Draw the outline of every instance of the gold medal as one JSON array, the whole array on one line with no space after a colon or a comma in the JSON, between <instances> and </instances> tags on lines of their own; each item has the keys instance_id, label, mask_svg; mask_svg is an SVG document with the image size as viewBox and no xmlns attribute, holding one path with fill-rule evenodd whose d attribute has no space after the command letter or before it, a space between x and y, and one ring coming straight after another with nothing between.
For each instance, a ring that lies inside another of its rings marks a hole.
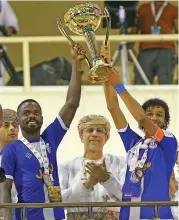
<instances>
[{"instance_id":1,"label":"gold medal","mask_svg":"<svg viewBox=\"0 0 179 220\"><path fill-rule=\"evenodd\" d=\"M49 202L50 201L52 203L57 202L61 202L62 201L61 198L61 191L59 186L48 186L47 190L48 189Z\"/></svg>"}]
</instances>

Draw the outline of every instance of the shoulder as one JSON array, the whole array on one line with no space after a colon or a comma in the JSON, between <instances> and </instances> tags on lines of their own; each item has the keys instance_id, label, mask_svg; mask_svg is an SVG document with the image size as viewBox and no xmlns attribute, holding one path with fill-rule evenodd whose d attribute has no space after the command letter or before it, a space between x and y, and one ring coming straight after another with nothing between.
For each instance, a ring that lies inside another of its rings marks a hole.
<instances>
[{"instance_id":1,"label":"shoulder","mask_svg":"<svg viewBox=\"0 0 179 220\"><path fill-rule=\"evenodd\" d=\"M9 0L5 0L1 1L1 7L5 6L5 5L9 4L8 1Z\"/></svg>"},{"instance_id":2,"label":"shoulder","mask_svg":"<svg viewBox=\"0 0 179 220\"><path fill-rule=\"evenodd\" d=\"M163 139L158 143L165 144L169 144L176 147L176 150L178 145L176 137L170 132L162 129L163 133Z\"/></svg>"},{"instance_id":3,"label":"shoulder","mask_svg":"<svg viewBox=\"0 0 179 220\"><path fill-rule=\"evenodd\" d=\"M166 10L169 15L170 13L171 18L178 18L178 7L176 5L169 3L168 2L166 9L168 10Z\"/></svg>"},{"instance_id":4,"label":"shoulder","mask_svg":"<svg viewBox=\"0 0 179 220\"><path fill-rule=\"evenodd\" d=\"M177 5L172 4L168 2L167 7L170 9L174 10L178 9Z\"/></svg>"},{"instance_id":5,"label":"shoulder","mask_svg":"<svg viewBox=\"0 0 179 220\"><path fill-rule=\"evenodd\" d=\"M7 151L11 151L14 152L17 148L19 145L20 144L21 144L19 140L17 140L13 141L13 142L6 145L4 147L2 150L2 153Z\"/></svg>"},{"instance_id":6,"label":"shoulder","mask_svg":"<svg viewBox=\"0 0 179 220\"><path fill-rule=\"evenodd\" d=\"M4 0L2 1L1 2L1 7L3 11L8 10L8 8L11 8L11 6L9 2L7 1L9 0Z\"/></svg>"},{"instance_id":7,"label":"shoulder","mask_svg":"<svg viewBox=\"0 0 179 220\"><path fill-rule=\"evenodd\" d=\"M148 10L150 6L150 4L148 3L141 3L138 7L137 11L138 13L145 12L147 11L145 10Z\"/></svg>"},{"instance_id":8,"label":"shoulder","mask_svg":"<svg viewBox=\"0 0 179 220\"><path fill-rule=\"evenodd\" d=\"M62 168L68 170L75 169L75 168L80 166L82 163L83 157L77 157L72 160L66 161L58 164L59 168Z\"/></svg>"},{"instance_id":9,"label":"shoulder","mask_svg":"<svg viewBox=\"0 0 179 220\"><path fill-rule=\"evenodd\" d=\"M48 134L46 133L53 134L55 135L57 131L58 135L60 131L62 133L68 132L67 131L68 129L59 115L57 115L57 116L45 129L42 133L41 135L43 138Z\"/></svg>"},{"instance_id":10,"label":"shoulder","mask_svg":"<svg viewBox=\"0 0 179 220\"><path fill-rule=\"evenodd\" d=\"M117 129L117 132L121 135L122 134L126 134L124 135L130 136L130 135L134 136L134 135L140 138L142 137L132 129L128 123L125 128L119 129Z\"/></svg>"},{"instance_id":11,"label":"shoulder","mask_svg":"<svg viewBox=\"0 0 179 220\"><path fill-rule=\"evenodd\" d=\"M164 136L167 137L176 139L174 135L170 132L163 129Z\"/></svg>"},{"instance_id":12,"label":"shoulder","mask_svg":"<svg viewBox=\"0 0 179 220\"><path fill-rule=\"evenodd\" d=\"M118 156L110 154L105 154L105 157L107 161L111 164L118 165L122 165L126 163L126 157Z\"/></svg>"}]
</instances>

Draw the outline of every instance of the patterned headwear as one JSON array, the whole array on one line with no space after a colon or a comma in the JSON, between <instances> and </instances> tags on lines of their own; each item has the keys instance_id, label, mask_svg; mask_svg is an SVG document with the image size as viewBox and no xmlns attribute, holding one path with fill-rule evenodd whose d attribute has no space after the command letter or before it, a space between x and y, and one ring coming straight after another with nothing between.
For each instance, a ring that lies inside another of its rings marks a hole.
<instances>
[{"instance_id":1,"label":"patterned headwear","mask_svg":"<svg viewBox=\"0 0 179 220\"><path fill-rule=\"evenodd\" d=\"M3 122L14 122L18 123L17 113L13 110L11 109L3 109Z\"/></svg>"},{"instance_id":2,"label":"patterned headwear","mask_svg":"<svg viewBox=\"0 0 179 220\"><path fill-rule=\"evenodd\" d=\"M80 135L82 134L83 130L91 126L95 126L95 127L99 125L105 128L107 137L109 138L110 134L110 127L111 129L110 123L104 116L98 115L87 115L80 119L79 123L78 124L78 131Z\"/></svg>"}]
</instances>

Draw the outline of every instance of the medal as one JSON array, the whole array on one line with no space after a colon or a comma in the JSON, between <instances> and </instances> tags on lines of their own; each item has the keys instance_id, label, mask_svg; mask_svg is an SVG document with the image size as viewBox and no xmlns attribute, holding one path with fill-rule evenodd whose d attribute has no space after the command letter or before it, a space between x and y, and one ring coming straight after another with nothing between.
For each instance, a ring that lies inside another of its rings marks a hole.
<instances>
[{"instance_id":1,"label":"medal","mask_svg":"<svg viewBox=\"0 0 179 220\"><path fill-rule=\"evenodd\" d=\"M134 172L137 179L140 180L143 178L145 172L145 168L142 168L136 167Z\"/></svg>"},{"instance_id":2,"label":"medal","mask_svg":"<svg viewBox=\"0 0 179 220\"><path fill-rule=\"evenodd\" d=\"M36 158L39 161L40 167L44 167L43 179L48 191L49 201L52 202L61 202L61 191L59 186L54 186L53 181L54 181L53 178L52 174L49 168L49 161L47 156L46 147L45 143L41 137L40 142L41 154L37 151L36 150L32 144L28 142L28 140L23 137L18 140L20 140L26 145Z\"/></svg>"},{"instance_id":3,"label":"medal","mask_svg":"<svg viewBox=\"0 0 179 220\"><path fill-rule=\"evenodd\" d=\"M133 171L131 174L130 180L132 183L136 183L140 181L139 180L136 176L135 172Z\"/></svg>"},{"instance_id":4,"label":"medal","mask_svg":"<svg viewBox=\"0 0 179 220\"><path fill-rule=\"evenodd\" d=\"M59 186L55 186L51 185L52 186L48 186L47 190L48 188L48 191L49 201L53 203L57 202L61 202L62 201L61 198L61 190Z\"/></svg>"}]
</instances>

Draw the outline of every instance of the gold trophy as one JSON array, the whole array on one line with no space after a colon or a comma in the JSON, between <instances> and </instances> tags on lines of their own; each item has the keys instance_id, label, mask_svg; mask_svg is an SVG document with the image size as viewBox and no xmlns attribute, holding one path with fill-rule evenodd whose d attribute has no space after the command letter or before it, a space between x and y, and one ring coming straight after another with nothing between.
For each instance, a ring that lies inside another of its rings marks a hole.
<instances>
[{"instance_id":1,"label":"gold trophy","mask_svg":"<svg viewBox=\"0 0 179 220\"><path fill-rule=\"evenodd\" d=\"M95 4L89 3L85 3L83 4L77 5L70 9L69 10L64 16L64 20L65 24L63 24L61 19L57 20L57 24L59 29L64 36L73 44L76 44L65 31L64 26L66 26L74 33L78 35L83 35L93 60L93 64L92 66L89 60L85 55L85 59L90 69L89 74L89 81L93 83L103 83L107 81L109 77L108 72L108 68L112 66L111 65L103 62L100 58L100 54L99 54L97 42L95 38L95 34L94 32L99 26L103 17L105 17L107 22L107 28L105 40L105 45L107 45L109 37L109 31L111 23L110 17L106 7L103 14L101 14L101 10L99 6Z\"/></svg>"}]
</instances>

